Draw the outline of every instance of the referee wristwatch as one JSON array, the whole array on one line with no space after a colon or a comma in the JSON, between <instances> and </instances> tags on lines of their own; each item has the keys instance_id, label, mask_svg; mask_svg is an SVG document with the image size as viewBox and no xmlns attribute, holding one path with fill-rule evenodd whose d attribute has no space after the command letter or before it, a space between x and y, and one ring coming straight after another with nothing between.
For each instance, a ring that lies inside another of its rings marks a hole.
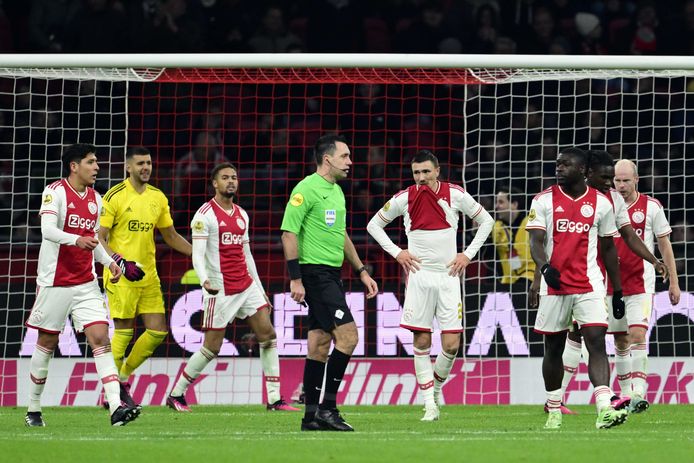
<instances>
[{"instance_id":1,"label":"referee wristwatch","mask_svg":"<svg viewBox=\"0 0 694 463\"><path fill-rule=\"evenodd\" d=\"M365 272L365 270L368 274L368 270L366 266L367 265L362 265L359 269L355 270L355 275L360 276L362 272Z\"/></svg>"}]
</instances>

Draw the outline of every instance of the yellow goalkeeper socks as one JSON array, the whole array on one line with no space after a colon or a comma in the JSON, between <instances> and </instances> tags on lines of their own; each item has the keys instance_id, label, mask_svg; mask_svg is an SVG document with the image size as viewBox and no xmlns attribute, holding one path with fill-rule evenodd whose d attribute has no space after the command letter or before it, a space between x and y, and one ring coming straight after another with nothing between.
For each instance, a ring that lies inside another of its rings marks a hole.
<instances>
[{"instance_id":1,"label":"yellow goalkeeper socks","mask_svg":"<svg viewBox=\"0 0 694 463\"><path fill-rule=\"evenodd\" d=\"M154 351L164 340L168 333L165 331L159 331L146 329L144 333L138 338L134 345L130 354L125 362L120 369L119 377L121 381L126 381L133 372L146 360L152 355Z\"/></svg>"},{"instance_id":2,"label":"yellow goalkeeper socks","mask_svg":"<svg viewBox=\"0 0 694 463\"><path fill-rule=\"evenodd\" d=\"M134 333L134 329L115 329L113 337L111 341L111 347L117 371L120 371L124 361L125 353Z\"/></svg>"}]
</instances>

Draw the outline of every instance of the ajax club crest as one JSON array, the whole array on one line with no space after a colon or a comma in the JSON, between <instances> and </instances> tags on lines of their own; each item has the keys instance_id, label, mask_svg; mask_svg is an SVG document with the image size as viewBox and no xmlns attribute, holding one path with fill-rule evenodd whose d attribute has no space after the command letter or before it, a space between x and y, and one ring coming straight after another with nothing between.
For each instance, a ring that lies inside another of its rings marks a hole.
<instances>
[{"instance_id":1,"label":"ajax club crest","mask_svg":"<svg viewBox=\"0 0 694 463\"><path fill-rule=\"evenodd\" d=\"M88 204L88 209L91 214L96 214L98 210L98 207L96 203L90 201Z\"/></svg>"}]
</instances>

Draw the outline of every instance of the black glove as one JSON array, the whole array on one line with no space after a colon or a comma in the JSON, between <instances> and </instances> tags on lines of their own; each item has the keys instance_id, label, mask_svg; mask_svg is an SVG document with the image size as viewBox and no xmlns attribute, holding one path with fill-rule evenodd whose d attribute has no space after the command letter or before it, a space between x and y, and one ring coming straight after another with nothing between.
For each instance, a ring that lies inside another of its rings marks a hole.
<instances>
[{"instance_id":1,"label":"black glove","mask_svg":"<svg viewBox=\"0 0 694 463\"><path fill-rule=\"evenodd\" d=\"M615 319L622 319L625 314L625 303L624 305L622 290L618 291L614 291L612 297L612 305L613 315Z\"/></svg>"},{"instance_id":2,"label":"black glove","mask_svg":"<svg viewBox=\"0 0 694 463\"><path fill-rule=\"evenodd\" d=\"M544 277L545 281L550 288L557 290L559 290L561 285L560 280L560 272L549 264L544 264L541 269L541 272Z\"/></svg>"}]
</instances>

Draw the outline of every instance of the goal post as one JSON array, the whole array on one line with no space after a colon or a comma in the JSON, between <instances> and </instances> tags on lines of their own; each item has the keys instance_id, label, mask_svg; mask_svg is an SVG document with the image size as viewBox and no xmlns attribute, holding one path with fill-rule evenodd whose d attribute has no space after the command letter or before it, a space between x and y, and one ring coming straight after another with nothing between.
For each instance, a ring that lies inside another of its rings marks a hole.
<instances>
[{"instance_id":1,"label":"goal post","mask_svg":"<svg viewBox=\"0 0 694 463\"><path fill-rule=\"evenodd\" d=\"M409 160L418 149L431 149L442 161L442 178L462 185L493 214L496 190L515 186L528 200L554 180L554 163L558 149L568 146L608 150L614 157L635 160L640 174L639 189L662 201L673 229L672 241L683 291L681 304L670 306L666 286L658 285L649 333L651 402L690 402L691 383L682 379L694 373L694 301L690 294L694 273L694 202L690 172L694 171L694 58L621 56L224 54L218 55L0 55L0 308L0 405L25 405L29 360L37 334L22 327L34 300L40 229L37 213L43 187L61 176L60 155L64 146L77 141L96 144L100 170L96 189L102 193L124 178L124 154L126 146L145 145L153 151L154 170L152 183L168 195L178 232L189 238L191 216L211 194L207 179L214 164L225 159L239 166L241 203L251 219L251 243L261 279L274 301L273 317L282 361L282 393L287 399L300 395L302 358L306 353L305 309L289 299L278 228L292 186L315 169L310 149L318 135L338 131L349 139L355 167L343 185L348 203L348 230L363 260L370 265L382 291L376 299L365 301L359 281L344 273L349 302L361 336L339 400L349 404L413 403L418 401L411 360L412 334L398 327L405 282L398 266L366 233L366 224L388 198L412 182ZM490 238L470 266L463 282L465 338L451 379L443 389L447 403L540 403L545 400L540 371L542 340L531 330L535 312L528 309L524 290L500 284L498 256ZM160 406L187 358L202 345L200 289L189 271L193 264L158 240L157 261L170 325L167 341L134 376L135 399ZM193 391L199 403L261 403L262 397L261 369L255 345L244 322L231 325L220 357ZM96 404L100 390L84 386L94 375L84 339L66 327L51 367L45 404ZM591 395L584 364L569 388L572 403L589 402ZM469 220L461 220L462 237L468 244L475 229ZM394 224L386 230L403 243L402 227ZM441 348L435 334L433 352Z\"/></svg>"}]
</instances>

